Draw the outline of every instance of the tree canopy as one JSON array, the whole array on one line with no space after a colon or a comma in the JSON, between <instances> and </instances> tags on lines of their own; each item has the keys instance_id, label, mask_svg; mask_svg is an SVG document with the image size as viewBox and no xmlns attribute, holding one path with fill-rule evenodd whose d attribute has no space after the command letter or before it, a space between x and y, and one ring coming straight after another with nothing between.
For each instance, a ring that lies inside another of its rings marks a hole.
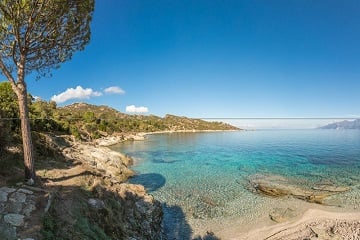
<instances>
[{"instance_id":1,"label":"tree canopy","mask_svg":"<svg viewBox=\"0 0 360 240\"><path fill-rule=\"evenodd\" d=\"M35 70L42 75L49 72L50 68L58 68L61 63L71 59L73 53L79 50L83 50L90 38L90 24L94 7L94 0L2 0L0 3L0 58L9 73L14 73L19 63L24 63L25 74L29 73Z\"/></svg>"}]
</instances>

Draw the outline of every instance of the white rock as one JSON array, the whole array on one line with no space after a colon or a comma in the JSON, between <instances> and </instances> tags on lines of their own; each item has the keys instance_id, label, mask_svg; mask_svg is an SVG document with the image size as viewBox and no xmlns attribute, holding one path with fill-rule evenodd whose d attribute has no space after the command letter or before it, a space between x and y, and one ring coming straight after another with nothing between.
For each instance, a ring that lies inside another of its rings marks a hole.
<instances>
[{"instance_id":1,"label":"white rock","mask_svg":"<svg viewBox=\"0 0 360 240\"><path fill-rule=\"evenodd\" d=\"M93 208L98 209L103 209L105 206L104 202L102 200L98 199L90 198L88 201L88 202Z\"/></svg>"},{"instance_id":2,"label":"white rock","mask_svg":"<svg viewBox=\"0 0 360 240\"><path fill-rule=\"evenodd\" d=\"M31 186L34 185L35 181L31 178L27 180L26 183L26 184Z\"/></svg>"}]
</instances>

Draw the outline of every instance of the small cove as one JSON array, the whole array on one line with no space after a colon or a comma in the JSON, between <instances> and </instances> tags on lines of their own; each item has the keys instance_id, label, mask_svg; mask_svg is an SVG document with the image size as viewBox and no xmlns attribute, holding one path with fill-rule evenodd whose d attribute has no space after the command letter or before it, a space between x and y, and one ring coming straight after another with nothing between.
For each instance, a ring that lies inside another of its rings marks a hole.
<instances>
[{"instance_id":1,"label":"small cove","mask_svg":"<svg viewBox=\"0 0 360 240\"><path fill-rule=\"evenodd\" d=\"M270 212L290 210L290 215L299 216L306 209L319 204L311 203L290 197L275 198L255 193L249 186L249 179L259 176L281 177L298 185L311 189L319 185L343 186L350 187L350 191L330 196L326 200L326 204L335 209L353 210L359 209L360 197L360 130L261 130L253 131L202 133L178 133L149 135L145 141L126 142L112 147L116 150L128 154L136 160L133 169L139 174L129 181L144 185L150 194L163 203L165 214L165 230L169 239L188 239L194 234L204 234L208 229L215 232L235 224L242 226L243 231L255 224L273 224L269 217Z\"/></svg>"}]
</instances>

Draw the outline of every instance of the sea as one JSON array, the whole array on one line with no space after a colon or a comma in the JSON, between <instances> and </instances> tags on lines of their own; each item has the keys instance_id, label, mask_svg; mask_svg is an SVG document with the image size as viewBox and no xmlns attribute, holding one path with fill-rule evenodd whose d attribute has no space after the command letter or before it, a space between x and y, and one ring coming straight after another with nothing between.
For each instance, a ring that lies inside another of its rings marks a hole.
<instances>
[{"instance_id":1,"label":"sea","mask_svg":"<svg viewBox=\"0 0 360 240\"><path fill-rule=\"evenodd\" d=\"M270 129L262 129L253 131L209 132L187 133L171 133L147 135L145 141L128 141L117 145L112 148L129 155L135 160L132 169L138 174L128 182L144 185L148 192L161 202L164 210L164 226L166 239L190 239L197 235L203 236L239 226L239 231L246 231L257 226L276 224L269 217L273 212L290 211L294 217L299 216L308 208L319 207L317 203L311 203L291 197L276 198L258 193L249 187L249 181L255 177L263 176L287 179L309 188L320 183L341 187L349 187L349 191L330 196L324 207L328 207L340 211L360 211L360 130L302 129L298 130Z\"/></svg>"}]
</instances>

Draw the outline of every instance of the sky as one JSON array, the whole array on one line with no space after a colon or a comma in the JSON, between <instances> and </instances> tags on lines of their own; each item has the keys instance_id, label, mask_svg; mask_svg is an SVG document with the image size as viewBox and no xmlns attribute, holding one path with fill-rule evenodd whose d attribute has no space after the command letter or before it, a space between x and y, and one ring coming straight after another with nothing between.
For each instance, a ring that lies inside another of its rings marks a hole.
<instances>
[{"instance_id":1,"label":"sky","mask_svg":"<svg viewBox=\"0 0 360 240\"><path fill-rule=\"evenodd\" d=\"M27 79L28 90L31 94L47 101L54 100L61 106L77 102L85 102L98 105L107 105L123 112L164 116L168 114L200 118L263 118L319 118L351 118L360 116L360 11L360 0L337 1L331 0L180 0L97 0L92 25L91 41L84 51L75 53L73 59L52 72L53 77L36 80L30 75Z\"/></svg>"}]
</instances>

